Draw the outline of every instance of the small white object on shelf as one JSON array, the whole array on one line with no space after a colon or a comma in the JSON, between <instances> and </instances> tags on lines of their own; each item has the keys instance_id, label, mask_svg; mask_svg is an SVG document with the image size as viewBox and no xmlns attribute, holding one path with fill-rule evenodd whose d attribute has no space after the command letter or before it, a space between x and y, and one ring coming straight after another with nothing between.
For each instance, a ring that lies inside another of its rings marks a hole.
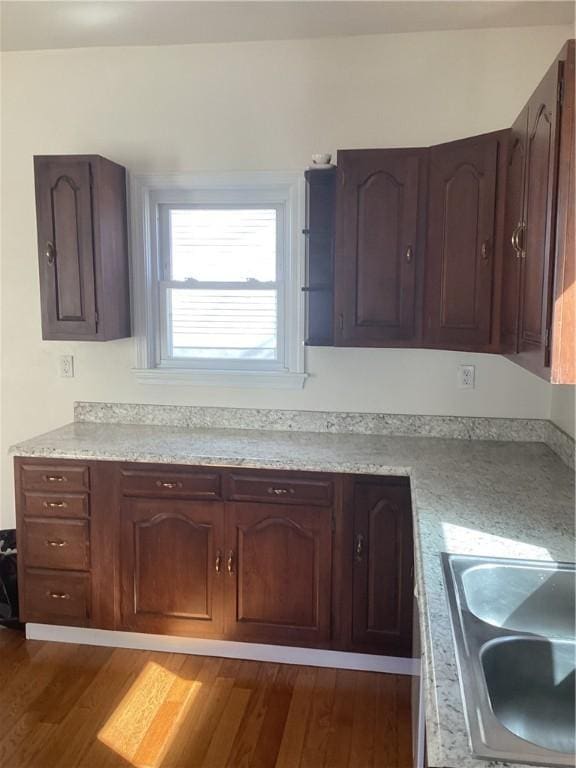
<instances>
[{"instance_id":1,"label":"small white object on shelf","mask_svg":"<svg viewBox=\"0 0 576 768\"><path fill-rule=\"evenodd\" d=\"M334 167L331 163L331 153L319 153L312 155L312 164L308 169L328 169Z\"/></svg>"}]
</instances>

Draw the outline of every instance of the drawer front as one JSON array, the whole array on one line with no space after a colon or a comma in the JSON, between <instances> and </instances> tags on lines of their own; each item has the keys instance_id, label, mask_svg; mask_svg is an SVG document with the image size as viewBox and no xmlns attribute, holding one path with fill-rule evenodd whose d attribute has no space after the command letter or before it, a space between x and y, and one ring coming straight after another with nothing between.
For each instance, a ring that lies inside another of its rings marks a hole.
<instances>
[{"instance_id":1,"label":"drawer front","mask_svg":"<svg viewBox=\"0 0 576 768\"><path fill-rule=\"evenodd\" d=\"M26 490L40 490L55 493L74 491L89 491L89 467L82 465L21 464L21 480L22 488Z\"/></svg>"},{"instance_id":2,"label":"drawer front","mask_svg":"<svg viewBox=\"0 0 576 768\"><path fill-rule=\"evenodd\" d=\"M170 471L154 471L122 470L121 477L121 487L123 495L128 496L164 497L183 498L216 499L221 498L221 479L219 473L209 472L201 472L195 473Z\"/></svg>"},{"instance_id":3,"label":"drawer front","mask_svg":"<svg viewBox=\"0 0 576 768\"><path fill-rule=\"evenodd\" d=\"M50 494L34 492L24 492L24 515L34 517L61 517L85 518L89 516L89 498L87 494Z\"/></svg>"},{"instance_id":4,"label":"drawer front","mask_svg":"<svg viewBox=\"0 0 576 768\"><path fill-rule=\"evenodd\" d=\"M23 549L24 563L28 567L75 570L87 570L90 566L89 528L88 520L76 520L64 521L49 519L24 519L23 528Z\"/></svg>"},{"instance_id":5,"label":"drawer front","mask_svg":"<svg viewBox=\"0 0 576 768\"><path fill-rule=\"evenodd\" d=\"M292 504L307 504L327 506L332 503L333 493L333 483L328 480L296 479L279 476L243 475L232 474L229 479L230 485L230 499L240 501L261 501Z\"/></svg>"},{"instance_id":6,"label":"drawer front","mask_svg":"<svg viewBox=\"0 0 576 768\"><path fill-rule=\"evenodd\" d=\"M89 574L77 573L68 573L30 570L26 569L24 573L24 583L22 593L24 621L34 621L42 623L57 623L77 625L84 625L88 623L90 616L90 579Z\"/></svg>"}]
</instances>

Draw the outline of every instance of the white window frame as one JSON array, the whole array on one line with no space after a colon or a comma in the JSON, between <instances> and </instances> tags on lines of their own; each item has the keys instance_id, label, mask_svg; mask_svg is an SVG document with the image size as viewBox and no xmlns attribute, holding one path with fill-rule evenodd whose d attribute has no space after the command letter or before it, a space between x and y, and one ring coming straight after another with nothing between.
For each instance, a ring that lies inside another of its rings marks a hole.
<instances>
[{"instance_id":1,"label":"white window frame","mask_svg":"<svg viewBox=\"0 0 576 768\"><path fill-rule=\"evenodd\" d=\"M159 382L181 384L250 387L302 388L306 379L304 347L304 303L301 288L304 276L304 252L302 232L304 225L305 191L303 174L294 172L255 172L227 174L136 174L130 178L132 297L133 330L136 340L136 380L145 383ZM270 206L280 211L279 225L279 259L278 288L283 294L278 306L278 361L245 361L232 365L214 367L214 362L173 360L162 360L161 333L159 250L160 226L159 205L223 206Z\"/></svg>"}]
</instances>

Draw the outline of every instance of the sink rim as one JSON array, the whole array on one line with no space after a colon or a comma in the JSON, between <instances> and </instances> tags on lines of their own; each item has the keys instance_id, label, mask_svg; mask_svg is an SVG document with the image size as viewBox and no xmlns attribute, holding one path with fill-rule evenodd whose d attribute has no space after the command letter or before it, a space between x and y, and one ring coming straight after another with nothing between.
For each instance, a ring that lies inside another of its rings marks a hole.
<instances>
[{"instance_id":1,"label":"sink rim","mask_svg":"<svg viewBox=\"0 0 576 768\"><path fill-rule=\"evenodd\" d=\"M576 575L576 563L559 561L493 557L441 552L441 562L453 639L458 678L470 748L473 757L484 759L493 759L505 762L554 766L574 766L574 755L541 747L514 734L503 725L493 712L480 659L479 651L490 640L507 637L564 640L533 632L513 630L489 624L473 614L468 607L459 579L459 572L464 568L481 564L493 565L498 564L541 568L549 571L568 570Z\"/></svg>"}]
</instances>

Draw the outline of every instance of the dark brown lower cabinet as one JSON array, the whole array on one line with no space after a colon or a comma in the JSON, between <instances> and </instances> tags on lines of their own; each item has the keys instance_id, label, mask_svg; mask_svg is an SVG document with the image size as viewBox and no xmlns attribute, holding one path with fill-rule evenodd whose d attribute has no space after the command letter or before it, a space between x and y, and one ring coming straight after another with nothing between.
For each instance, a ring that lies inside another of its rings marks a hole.
<instances>
[{"instance_id":1,"label":"dark brown lower cabinet","mask_svg":"<svg viewBox=\"0 0 576 768\"><path fill-rule=\"evenodd\" d=\"M165 500L130 499L124 501L121 507L121 550L122 624L124 629L154 633L196 635L221 635L223 628L223 553L221 547L223 536L223 503Z\"/></svg>"},{"instance_id":2,"label":"dark brown lower cabinet","mask_svg":"<svg viewBox=\"0 0 576 768\"><path fill-rule=\"evenodd\" d=\"M331 637L331 590L332 550L331 509L305 506L239 503L227 507L226 537L227 541L227 591L226 636L232 639L311 645L329 645Z\"/></svg>"},{"instance_id":3,"label":"dark brown lower cabinet","mask_svg":"<svg viewBox=\"0 0 576 768\"><path fill-rule=\"evenodd\" d=\"M410 656L412 619L412 519L407 478L381 478L235 469L123 464L16 458L15 463L19 557L19 586L23 621L138 632Z\"/></svg>"},{"instance_id":4,"label":"dark brown lower cabinet","mask_svg":"<svg viewBox=\"0 0 576 768\"><path fill-rule=\"evenodd\" d=\"M394 655L410 656L412 651L413 589L413 543L410 492L409 485L395 486L385 482L356 480L354 491L354 517L352 611L352 644L355 649L362 649Z\"/></svg>"}]
</instances>

